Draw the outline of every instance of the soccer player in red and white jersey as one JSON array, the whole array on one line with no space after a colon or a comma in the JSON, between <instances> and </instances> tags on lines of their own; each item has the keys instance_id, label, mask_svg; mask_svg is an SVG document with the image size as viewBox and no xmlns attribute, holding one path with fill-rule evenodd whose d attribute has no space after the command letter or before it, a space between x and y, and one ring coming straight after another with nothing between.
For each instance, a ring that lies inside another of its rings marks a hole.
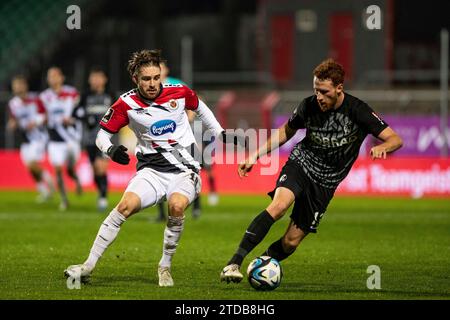
<instances>
[{"instance_id":1,"label":"soccer player in red and white jersey","mask_svg":"<svg viewBox=\"0 0 450 320\"><path fill-rule=\"evenodd\" d=\"M158 268L159 286L174 286L171 271L172 258L175 253L184 225L184 211L201 190L200 163L190 154L196 143L185 110L194 110L207 127L228 143L228 137L224 137L224 131L209 108L198 98L194 91L183 85L165 85L161 83L160 50L143 50L133 54L128 64L128 70L137 88L122 95L107 112L101 121L101 127L96 140L98 148L109 155L112 160L121 164L129 164L129 157L124 146L111 144L110 138L127 124L137 137L136 156L138 160L136 174L130 181L120 201L101 225L87 260L83 264L70 266L65 271L65 276L85 281L89 278L98 260L116 237L123 222L132 215L145 208L156 204L167 199L168 203L169 215L164 233L163 252Z\"/></svg>"},{"instance_id":2,"label":"soccer player in red and white jersey","mask_svg":"<svg viewBox=\"0 0 450 320\"><path fill-rule=\"evenodd\" d=\"M12 80L11 84L14 97L8 102L9 118L7 128L10 130L19 130L22 137L22 142L20 148L20 155L22 161L29 171L36 183L37 189L39 193L38 202L47 201L53 191L53 184L50 174L42 168L40 162L44 161L46 144L48 138L47 133L44 127L45 117L45 111L42 102L36 93L29 92L28 83L25 77L21 75L17 75Z\"/></svg>"},{"instance_id":3,"label":"soccer player in red and white jersey","mask_svg":"<svg viewBox=\"0 0 450 320\"><path fill-rule=\"evenodd\" d=\"M68 85L64 85L65 78L62 70L58 67L50 67L47 72L47 80L49 87L39 95L45 107L47 118L47 127L49 135L49 141L48 148L49 160L56 172L58 188L61 196L61 201L59 209L63 211L68 208L68 201L63 176L63 166L67 164L67 174L75 181L77 189L77 194L81 194L82 191L80 182L75 171L75 165L80 155L81 130L82 126L80 122L76 120L73 113L79 101L79 92L73 87Z\"/></svg>"}]
</instances>

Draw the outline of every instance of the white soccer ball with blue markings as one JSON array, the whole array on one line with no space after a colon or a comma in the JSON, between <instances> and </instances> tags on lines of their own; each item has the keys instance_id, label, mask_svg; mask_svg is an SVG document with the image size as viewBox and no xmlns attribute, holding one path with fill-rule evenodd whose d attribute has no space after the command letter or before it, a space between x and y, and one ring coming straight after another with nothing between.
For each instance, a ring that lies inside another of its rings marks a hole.
<instances>
[{"instance_id":1,"label":"white soccer ball with blue markings","mask_svg":"<svg viewBox=\"0 0 450 320\"><path fill-rule=\"evenodd\" d=\"M253 260L249 265L247 269L247 274L250 285L257 290L262 290L266 291L273 290L279 286L281 282L282 276L282 269L280 263L275 259L271 257L267 256L260 256Z\"/></svg>"}]
</instances>

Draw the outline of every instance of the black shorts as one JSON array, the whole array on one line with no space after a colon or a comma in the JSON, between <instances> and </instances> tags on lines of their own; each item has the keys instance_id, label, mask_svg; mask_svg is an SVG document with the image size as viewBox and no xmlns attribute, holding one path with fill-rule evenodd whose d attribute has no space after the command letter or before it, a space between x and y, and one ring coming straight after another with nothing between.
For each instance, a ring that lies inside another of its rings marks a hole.
<instances>
[{"instance_id":1,"label":"black shorts","mask_svg":"<svg viewBox=\"0 0 450 320\"><path fill-rule=\"evenodd\" d=\"M87 145L86 148L87 153L91 164L93 164L97 158L105 159L107 158L105 154L100 150L98 148L96 145Z\"/></svg>"},{"instance_id":2,"label":"black shorts","mask_svg":"<svg viewBox=\"0 0 450 320\"><path fill-rule=\"evenodd\" d=\"M275 191L278 187L284 187L292 191L295 196L294 206L290 217L298 228L299 228L306 233L316 233L320 220L324 214L330 201L334 194L335 189L324 188L311 181L298 163L288 160L282 169L278 178L276 186L274 190L267 194L273 199Z\"/></svg>"}]
</instances>

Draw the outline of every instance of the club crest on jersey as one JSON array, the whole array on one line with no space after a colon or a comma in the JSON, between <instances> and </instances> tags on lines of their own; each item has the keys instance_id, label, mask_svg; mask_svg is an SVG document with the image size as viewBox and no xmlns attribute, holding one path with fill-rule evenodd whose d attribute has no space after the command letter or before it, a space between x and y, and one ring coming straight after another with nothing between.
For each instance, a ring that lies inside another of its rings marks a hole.
<instances>
[{"instance_id":1,"label":"club crest on jersey","mask_svg":"<svg viewBox=\"0 0 450 320\"><path fill-rule=\"evenodd\" d=\"M176 127L176 123L174 121L170 120L160 120L151 125L149 130L152 135L158 136L171 132L171 133L175 132Z\"/></svg>"},{"instance_id":2,"label":"club crest on jersey","mask_svg":"<svg viewBox=\"0 0 450 320\"><path fill-rule=\"evenodd\" d=\"M178 104L176 100L175 99L171 99L169 102L169 106L173 109L177 109L178 108Z\"/></svg>"}]
</instances>

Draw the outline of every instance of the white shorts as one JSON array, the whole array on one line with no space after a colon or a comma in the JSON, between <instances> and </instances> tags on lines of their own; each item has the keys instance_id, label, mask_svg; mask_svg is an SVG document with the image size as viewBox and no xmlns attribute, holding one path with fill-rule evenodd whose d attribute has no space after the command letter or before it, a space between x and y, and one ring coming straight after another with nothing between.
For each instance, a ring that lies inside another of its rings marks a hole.
<instances>
[{"instance_id":1,"label":"white shorts","mask_svg":"<svg viewBox=\"0 0 450 320\"><path fill-rule=\"evenodd\" d=\"M141 201L141 209L156 205L156 204L169 198L172 193L180 193L184 195L188 198L190 204L197 196L201 190L201 179L199 175L191 171L178 173L160 172L150 168L144 168L139 170L130 181L125 191L126 192L132 192L138 195Z\"/></svg>"},{"instance_id":2,"label":"white shorts","mask_svg":"<svg viewBox=\"0 0 450 320\"><path fill-rule=\"evenodd\" d=\"M48 148L49 162L54 166L62 166L68 161L73 161L73 163L76 163L80 156L81 149L79 143L74 141L68 142L56 142L52 141L48 143Z\"/></svg>"},{"instance_id":3,"label":"white shorts","mask_svg":"<svg viewBox=\"0 0 450 320\"><path fill-rule=\"evenodd\" d=\"M34 141L30 142L21 144L20 150L20 154L22 162L26 165L28 165L32 162L40 162L44 160L45 154L45 142L41 141Z\"/></svg>"}]
</instances>

